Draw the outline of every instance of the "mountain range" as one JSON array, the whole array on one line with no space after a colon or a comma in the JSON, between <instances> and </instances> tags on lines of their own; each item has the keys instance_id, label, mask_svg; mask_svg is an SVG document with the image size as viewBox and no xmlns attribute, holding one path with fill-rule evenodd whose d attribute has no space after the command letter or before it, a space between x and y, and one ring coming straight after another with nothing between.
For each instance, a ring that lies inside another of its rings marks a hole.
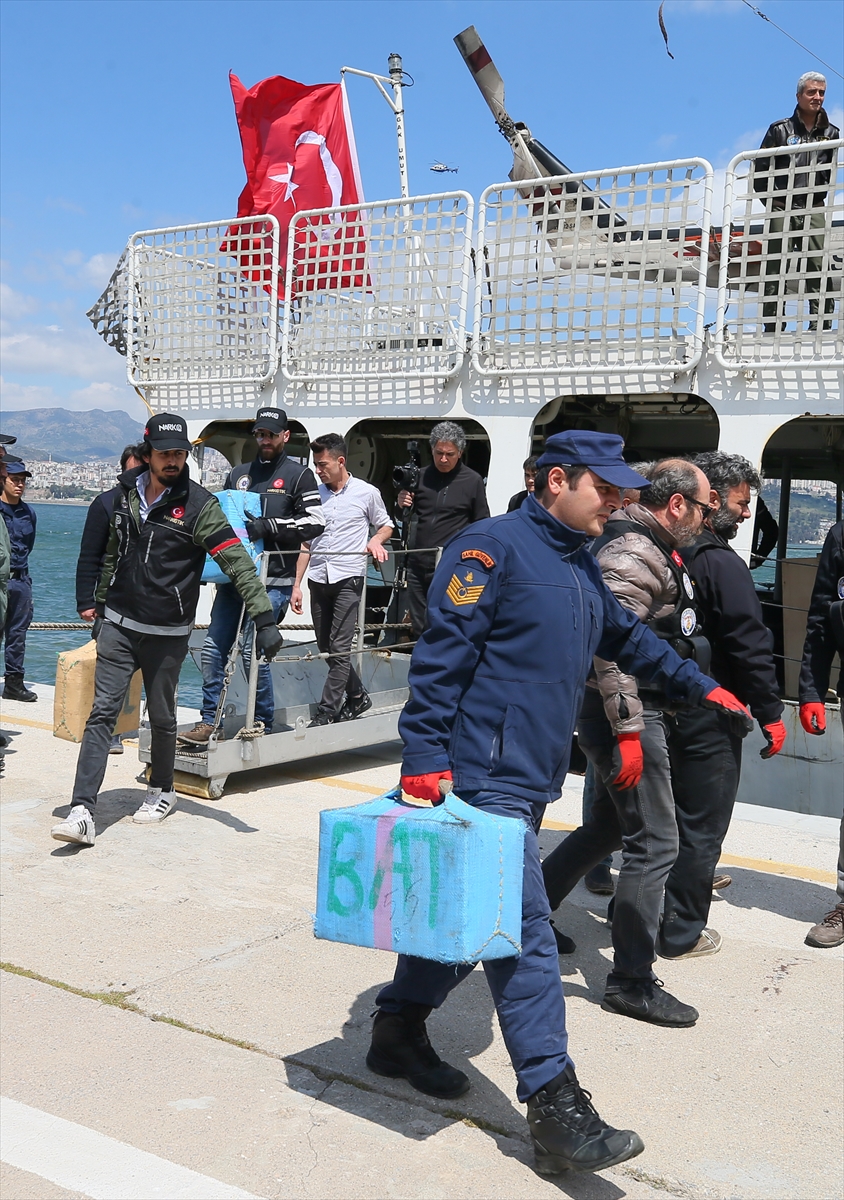
<instances>
[{"instance_id":1,"label":"mountain range","mask_svg":"<svg viewBox=\"0 0 844 1200\"><path fill-rule=\"evenodd\" d=\"M144 426L121 410L105 410L73 411L58 408L44 408L24 411L3 411L0 420L2 432L16 436L19 441L8 450L26 461L47 461L50 457L57 462L81 462L118 459L125 446L141 440Z\"/></svg>"}]
</instances>

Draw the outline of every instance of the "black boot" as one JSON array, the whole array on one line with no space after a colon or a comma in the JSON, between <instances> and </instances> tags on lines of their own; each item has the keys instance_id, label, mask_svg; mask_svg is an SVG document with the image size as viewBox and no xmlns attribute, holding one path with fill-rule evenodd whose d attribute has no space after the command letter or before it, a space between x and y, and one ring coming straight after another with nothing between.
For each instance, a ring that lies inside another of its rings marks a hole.
<instances>
[{"instance_id":1,"label":"black boot","mask_svg":"<svg viewBox=\"0 0 844 1200\"><path fill-rule=\"evenodd\" d=\"M610 979L601 1005L602 1009L658 1025L677 1028L691 1027L698 1020L699 1014L695 1008L682 1002L664 990L664 984L658 979L631 980L626 983L610 983Z\"/></svg>"},{"instance_id":2,"label":"black boot","mask_svg":"<svg viewBox=\"0 0 844 1200\"><path fill-rule=\"evenodd\" d=\"M5 699L21 702L33 702L37 701L37 695L25 686L23 673L6 672L5 677L3 694Z\"/></svg>"},{"instance_id":3,"label":"black boot","mask_svg":"<svg viewBox=\"0 0 844 1200\"><path fill-rule=\"evenodd\" d=\"M574 953L576 949L576 943L569 937L556 928L552 921L551 926L554 936L558 955L568 955Z\"/></svg>"},{"instance_id":4,"label":"black boot","mask_svg":"<svg viewBox=\"0 0 844 1200\"><path fill-rule=\"evenodd\" d=\"M454 1098L466 1092L470 1087L467 1075L441 1061L428 1039L425 1021L433 1009L424 1005L411 1004L403 1007L399 1015L379 1010L374 1019L371 1045L365 1063L374 1073L391 1078L404 1078L416 1089L426 1094L445 1099Z\"/></svg>"},{"instance_id":5,"label":"black boot","mask_svg":"<svg viewBox=\"0 0 844 1200\"><path fill-rule=\"evenodd\" d=\"M527 1117L534 1147L537 1173L541 1175L555 1175L567 1170L579 1172L600 1171L640 1154L645 1147L641 1139L634 1131L615 1129L601 1120L591 1103L591 1095L580 1087L572 1065L568 1065L564 1071L527 1101Z\"/></svg>"}]
</instances>

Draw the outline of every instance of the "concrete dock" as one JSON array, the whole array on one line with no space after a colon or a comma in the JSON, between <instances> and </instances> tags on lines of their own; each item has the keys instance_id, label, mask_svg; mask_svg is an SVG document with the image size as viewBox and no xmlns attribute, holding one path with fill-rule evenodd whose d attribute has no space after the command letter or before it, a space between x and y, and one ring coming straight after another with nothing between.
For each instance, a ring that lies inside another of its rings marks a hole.
<instances>
[{"instance_id":1,"label":"concrete dock","mask_svg":"<svg viewBox=\"0 0 844 1200\"><path fill-rule=\"evenodd\" d=\"M2 786L3 1200L62 1197L215 1197L537 1198L562 1194L576 1200L682 1197L754 1200L836 1200L844 1195L842 1163L842 948L821 951L804 945L805 932L833 906L838 821L739 805L721 859L734 883L714 898L710 922L724 937L722 952L703 959L657 965L667 989L702 1012L693 1029L662 1030L600 1010L611 947L605 901L579 886L560 909L555 922L577 941L577 952L559 960L567 997L571 1050L580 1078L604 1119L640 1132L647 1150L629 1164L595 1175L542 1179L533 1172L525 1120L482 971L477 969L428 1023L433 1043L445 1059L468 1072L473 1088L457 1101L440 1102L367 1072L364 1062L375 995L392 973L395 958L387 953L313 939L319 810L364 801L398 782L399 743L231 777L221 801L185 799L161 826L135 826L130 817L143 798L136 744L109 760L92 849L52 842L49 828L66 813L78 747L52 737L52 688L37 686L38 704L3 703L0 726L11 739ZM563 798L550 808L542 845L546 852L579 821L581 779L569 775Z\"/></svg>"}]
</instances>

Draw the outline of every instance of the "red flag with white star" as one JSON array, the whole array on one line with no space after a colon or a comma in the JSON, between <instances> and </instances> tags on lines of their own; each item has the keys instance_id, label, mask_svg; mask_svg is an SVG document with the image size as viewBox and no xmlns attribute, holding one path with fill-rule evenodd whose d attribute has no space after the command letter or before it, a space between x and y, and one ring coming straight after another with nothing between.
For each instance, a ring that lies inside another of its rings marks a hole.
<instances>
[{"instance_id":1,"label":"red flag with white star","mask_svg":"<svg viewBox=\"0 0 844 1200\"><path fill-rule=\"evenodd\" d=\"M238 201L238 217L272 213L280 225L280 270L279 293L283 295L290 220L299 211L360 203L363 197L353 131L343 84L304 85L280 76L268 78L247 89L232 72L230 81L243 150L247 181ZM357 214L351 213L340 220L332 214L322 217L319 229L297 234L294 252L302 267L297 274L297 290L362 288L366 279L364 231L355 222ZM251 278L268 278L265 254L260 254L262 270L250 272ZM240 257L243 266L258 266L255 254ZM233 226L231 234L247 232Z\"/></svg>"}]
</instances>

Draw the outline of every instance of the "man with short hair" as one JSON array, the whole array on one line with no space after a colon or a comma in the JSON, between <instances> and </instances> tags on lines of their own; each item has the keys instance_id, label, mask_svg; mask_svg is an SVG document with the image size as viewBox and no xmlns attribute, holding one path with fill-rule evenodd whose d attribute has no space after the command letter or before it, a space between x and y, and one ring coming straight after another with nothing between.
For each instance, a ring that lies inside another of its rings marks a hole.
<instances>
[{"instance_id":1,"label":"man with short hair","mask_svg":"<svg viewBox=\"0 0 844 1200\"><path fill-rule=\"evenodd\" d=\"M2 627L4 641L5 669L3 696L7 700L22 702L36 702L37 694L26 686L24 679L26 635L33 618L33 602L32 581L29 571L29 558L35 542L37 521L35 510L23 500L28 478L33 477L22 460L6 458L7 475L0 496L0 511L7 531L10 544L10 558L5 621Z\"/></svg>"},{"instance_id":2,"label":"man with short hair","mask_svg":"<svg viewBox=\"0 0 844 1200\"><path fill-rule=\"evenodd\" d=\"M712 648L710 675L744 702L761 727L768 744L760 754L770 759L781 750L786 734L773 656L773 638L763 621L762 609L749 568L730 545L742 523L750 518L751 490L761 490L760 475L746 458L718 451L699 454L693 460L709 480L714 508L692 544L679 550L693 583L705 638ZM735 731L730 718L710 710L682 709L666 717L672 784L679 839L678 855L666 881L663 917L658 946L660 957L675 959L698 957L719 951L721 934L706 927L712 898L713 875L732 816L740 775L743 733Z\"/></svg>"},{"instance_id":3,"label":"man with short hair","mask_svg":"<svg viewBox=\"0 0 844 1200\"><path fill-rule=\"evenodd\" d=\"M190 478L187 461L191 446L183 417L160 413L148 419L141 448L142 465L120 476L120 492L113 504L107 552L97 593L93 636L98 641L94 700L80 748L70 814L51 831L55 840L93 846L95 838L94 814L105 771L110 740L133 673L142 671L151 728L151 766L146 796L133 821L146 824L162 821L177 805L173 782L176 737L176 686L193 626L206 553L230 576L257 628L257 652L271 659L282 643L269 598L256 575L253 561L228 523L216 498Z\"/></svg>"},{"instance_id":4,"label":"man with short hair","mask_svg":"<svg viewBox=\"0 0 844 1200\"><path fill-rule=\"evenodd\" d=\"M259 517L246 521L246 532L253 541L263 540L264 552L270 552L266 587L277 625L283 622L294 583L297 556L303 542L319 534L324 528L317 483L310 469L289 457L286 448L290 435L286 412L278 407L260 407L251 430L258 446L258 458L232 468L223 488L258 493ZM179 736L179 743L193 749L207 747L214 725L225 674L225 665L237 635L242 609L242 600L233 584L218 584L208 631L200 654L203 680L201 716L193 729ZM274 689L269 665L259 666L254 719L268 732L272 731L275 710ZM243 663L248 675L251 661L252 625L247 618L242 629Z\"/></svg>"},{"instance_id":5,"label":"man with short hair","mask_svg":"<svg viewBox=\"0 0 844 1200\"><path fill-rule=\"evenodd\" d=\"M664 886L677 854L678 840L664 712L673 705L667 692L624 670L622 664L595 656L595 678L589 681L577 725L579 744L596 769L595 792L590 819L565 839L542 863L552 911L582 877L610 853L623 847L622 864L616 886L612 924L614 958L601 1007L608 1011L672 1028L693 1025L699 1012L665 991L653 970ZM693 587L677 550L693 541L710 511L710 485L701 470L685 460L666 459L650 468L639 500L613 513L592 548L607 586L623 607L693 664L698 655L705 667Z\"/></svg>"},{"instance_id":6,"label":"man with short hair","mask_svg":"<svg viewBox=\"0 0 844 1200\"><path fill-rule=\"evenodd\" d=\"M354 478L346 468L346 442L340 435L330 433L311 442L315 472L320 479L319 490L326 531L313 539L300 555L291 600L294 613L303 613L301 582L306 568L316 639L321 653L329 654L328 673L319 705L309 727L358 718L373 705L356 670L351 665L351 648L367 566L367 553L379 564L387 559L386 543L394 531L379 491L368 482Z\"/></svg>"},{"instance_id":7,"label":"man with short hair","mask_svg":"<svg viewBox=\"0 0 844 1200\"><path fill-rule=\"evenodd\" d=\"M537 455L531 455L523 462L523 468L525 488L512 496L508 503L507 512L514 511L520 507L528 494L532 493L534 489L536 471Z\"/></svg>"},{"instance_id":8,"label":"man with short hair","mask_svg":"<svg viewBox=\"0 0 844 1200\"><path fill-rule=\"evenodd\" d=\"M416 523L415 532L411 540L411 549L417 551L431 548L431 553L411 553L408 557L408 602L414 639L418 639L427 626L427 595L436 567L435 549L442 546L467 526L490 515L482 478L461 461L466 443L465 433L459 425L448 420L434 425L429 438L433 461L421 474L416 492L401 490L398 496L398 506L403 509L412 508ZM410 519L411 513L405 513L402 519Z\"/></svg>"},{"instance_id":9,"label":"man with short hair","mask_svg":"<svg viewBox=\"0 0 844 1200\"><path fill-rule=\"evenodd\" d=\"M568 1053L563 992L536 840L548 803L560 796L589 663L597 653L686 700L744 712L739 704L620 605L606 587L588 548L591 538L600 535L622 487L646 483L624 464L621 437L586 430L550 436L537 465L535 491L516 512L492 518L459 533L445 548L430 590L430 623L413 654L409 675L410 697L398 724L403 742L402 787L409 794L438 804L452 783L461 800L482 811L521 820L526 828L519 955L483 962L507 1049L517 1076L519 1101L525 1103L539 1174L602 1170L642 1152L642 1141L633 1131L613 1129L600 1119L578 1081ZM417 1091L447 1099L463 1094L470 1086L466 1074L440 1060L427 1037L425 1019L472 970L472 964L450 964L400 955L393 981L379 992L367 1065L377 1075L406 1078Z\"/></svg>"}]
</instances>

